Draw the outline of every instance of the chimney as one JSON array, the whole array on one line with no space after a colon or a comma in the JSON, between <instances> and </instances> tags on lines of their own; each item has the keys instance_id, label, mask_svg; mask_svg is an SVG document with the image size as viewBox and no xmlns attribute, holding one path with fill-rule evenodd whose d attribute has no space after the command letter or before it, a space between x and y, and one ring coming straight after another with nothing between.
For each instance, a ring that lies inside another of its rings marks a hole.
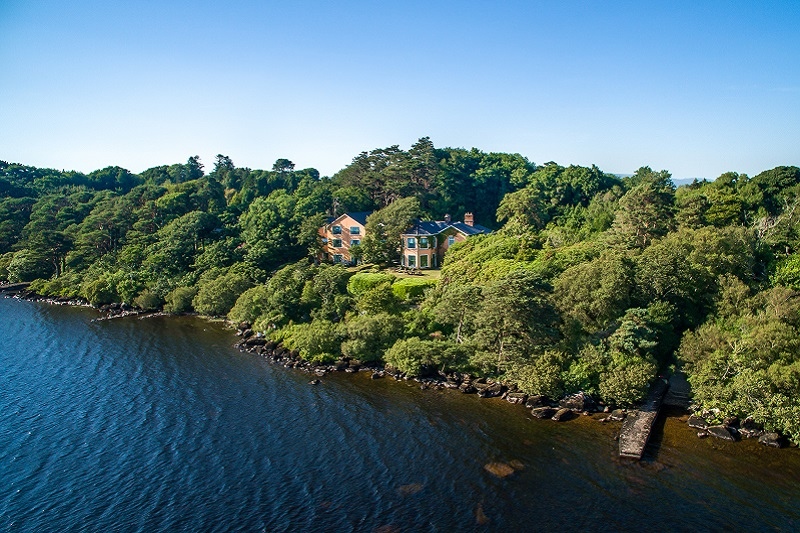
<instances>
[{"instance_id":1,"label":"chimney","mask_svg":"<svg viewBox=\"0 0 800 533\"><path fill-rule=\"evenodd\" d=\"M474 224L474 217L472 212L466 212L464 215L464 224L468 225L469 226L473 226Z\"/></svg>"},{"instance_id":2,"label":"chimney","mask_svg":"<svg viewBox=\"0 0 800 533\"><path fill-rule=\"evenodd\" d=\"M451 216L449 214L445 214L444 217L444 221L449 224L451 221Z\"/></svg>"}]
</instances>

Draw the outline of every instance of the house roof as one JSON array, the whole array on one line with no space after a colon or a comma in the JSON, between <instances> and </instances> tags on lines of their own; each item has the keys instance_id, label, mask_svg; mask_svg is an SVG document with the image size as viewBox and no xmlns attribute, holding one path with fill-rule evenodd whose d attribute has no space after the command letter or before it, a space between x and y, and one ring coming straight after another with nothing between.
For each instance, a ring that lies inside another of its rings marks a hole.
<instances>
[{"instance_id":1,"label":"house roof","mask_svg":"<svg viewBox=\"0 0 800 533\"><path fill-rule=\"evenodd\" d=\"M454 222L449 225L462 233L469 236L473 235L480 234L490 233L491 230L483 226L477 224L471 225L473 226L468 225L463 222Z\"/></svg>"},{"instance_id":2,"label":"house roof","mask_svg":"<svg viewBox=\"0 0 800 533\"><path fill-rule=\"evenodd\" d=\"M430 221L423 221L417 220L414 224L403 233L403 235L414 236L433 236L441 233L449 228L452 228L468 236L491 232L488 228L478 225L470 226L462 222Z\"/></svg>"},{"instance_id":3,"label":"house roof","mask_svg":"<svg viewBox=\"0 0 800 533\"><path fill-rule=\"evenodd\" d=\"M365 211L363 212L354 212L344 213L335 218L330 218L329 216L328 223L329 225L340 220L346 216L348 216L357 222L362 225L366 225L366 218L373 213L370 211Z\"/></svg>"}]
</instances>

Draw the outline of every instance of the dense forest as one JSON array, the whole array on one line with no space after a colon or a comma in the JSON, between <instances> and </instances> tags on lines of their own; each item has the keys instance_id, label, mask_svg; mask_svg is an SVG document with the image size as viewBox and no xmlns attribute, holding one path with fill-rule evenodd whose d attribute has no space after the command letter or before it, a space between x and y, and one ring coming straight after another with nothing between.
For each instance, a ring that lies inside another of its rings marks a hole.
<instances>
[{"instance_id":1,"label":"dense forest","mask_svg":"<svg viewBox=\"0 0 800 533\"><path fill-rule=\"evenodd\" d=\"M718 416L749 418L800 443L800 197L800 168L778 167L752 177L731 172L710 181L675 187L669 173L644 167L624 179L592 167L535 164L519 155L436 147L425 137L405 151L396 146L364 152L333 177L321 177L315 169L295 170L293 162L280 158L269 171L236 167L230 158L219 154L209 174L196 156L182 164L154 167L137 175L115 166L84 174L0 162L0 280L29 282L38 294L83 299L96 306L120 301L143 309L198 313L252 323L254 328L296 350L307 360L330 361L344 357L365 362L381 362L414 376L442 369L503 378L526 392L551 397L582 390L620 406L639 402L656 375L681 368L688 374L698 408L718 410ZM458 218L468 211L495 232L456 245L448 252L439 278L401 277L386 269L397 247L390 237L418 217L441 219L446 213ZM375 210L367 223L363 266L353 269L314 261L320 243L317 230L331 213Z\"/></svg>"}]
</instances>

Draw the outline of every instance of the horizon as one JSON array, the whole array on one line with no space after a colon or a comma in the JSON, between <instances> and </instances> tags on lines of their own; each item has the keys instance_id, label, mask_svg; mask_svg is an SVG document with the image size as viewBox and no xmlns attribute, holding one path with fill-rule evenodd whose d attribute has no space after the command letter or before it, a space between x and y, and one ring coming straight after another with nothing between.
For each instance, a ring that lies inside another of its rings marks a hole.
<instances>
[{"instance_id":1,"label":"horizon","mask_svg":"<svg viewBox=\"0 0 800 533\"><path fill-rule=\"evenodd\" d=\"M0 114L0 159L27 165L89 172L116 165L138 173L150 167L183 162L198 154L209 172L218 153L229 156L237 167L268 168L281 157L331 177L361 152L398 144L405 150L419 138L428 135L436 147L474 147L486 152L519 153L535 164L594 165L611 174L630 174L642 166L668 170L675 179L713 179L730 170L752 176L779 165L800 165L800 74L795 64L800 51L794 29L800 21L800 10L789 0L760 6L746 2L679 3L654 7L625 2L609 6L588 2L550 3L504 2L487 9L449 2L375 6L367 2L232 2L223 9L210 2L111 4L83 0L65 5L52 1L32 3L12 0L0 6L0 60L4 68Z\"/></svg>"}]
</instances>

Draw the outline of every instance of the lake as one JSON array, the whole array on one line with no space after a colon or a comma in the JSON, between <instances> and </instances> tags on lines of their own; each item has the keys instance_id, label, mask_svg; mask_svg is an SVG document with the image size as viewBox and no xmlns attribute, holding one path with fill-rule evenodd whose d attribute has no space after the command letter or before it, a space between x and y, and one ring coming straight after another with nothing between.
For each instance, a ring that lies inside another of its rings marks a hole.
<instances>
[{"instance_id":1,"label":"lake","mask_svg":"<svg viewBox=\"0 0 800 533\"><path fill-rule=\"evenodd\" d=\"M315 387L306 373L277 366L231 347L237 338L220 324L191 317L130 318L93 322L94 311L0 298L0 531L143 531L458 531L787 530L800 529L800 451L768 449L751 441L735 443L698 439L679 417L662 417L642 463L618 459L615 437L618 427L587 416L563 423L532 419L524 407L451 391L422 391L416 383L369 379L369 373L327 375ZM513 465L515 473L501 479L484 468L493 461Z\"/></svg>"}]
</instances>

